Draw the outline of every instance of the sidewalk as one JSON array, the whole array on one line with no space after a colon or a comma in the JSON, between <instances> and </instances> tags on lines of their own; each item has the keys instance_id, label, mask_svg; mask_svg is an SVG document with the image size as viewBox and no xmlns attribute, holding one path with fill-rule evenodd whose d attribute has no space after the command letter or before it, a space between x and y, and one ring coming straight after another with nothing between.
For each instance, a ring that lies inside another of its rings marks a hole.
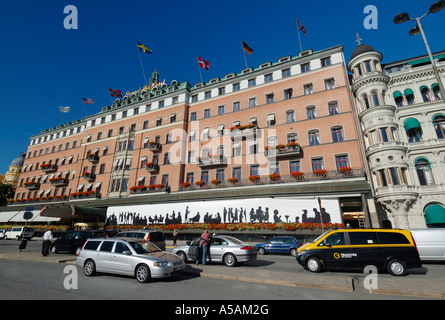
<instances>
[{"instance_id":1,"label":"sidewalk","mask_svg":"<svg viewBox=\"0 0 445 320\"><path fill-rule=\"evenodd\" d=\"M235 267L231 268L218 264L204 265L206 266L188 263L184 273L201 277L247 282L293 287L328 290L346 292L352 292L360 286L360 290L365 290L361 279L365 278L363 274L357 274L357 277L353 279L349 274L337 273L335 274L331 273L327 274L321 273L316 274L308 272L296 273L279 271L267 270L257 267ZM428 279L424 275L415 274L404 277L378 277L378 289L368 291L373 294L381 294L407 296L423 298L445 299L445 277L438 279ZM22 252L17 251L4 253L0 253L0 259L9 259L40 262L76 264L76 257L72 255L68 255L50 254L49 256L43 257L40 252L34 252L25 250ZM167 246L167 251L172 247Z\"/></svg>"}]
</instances>

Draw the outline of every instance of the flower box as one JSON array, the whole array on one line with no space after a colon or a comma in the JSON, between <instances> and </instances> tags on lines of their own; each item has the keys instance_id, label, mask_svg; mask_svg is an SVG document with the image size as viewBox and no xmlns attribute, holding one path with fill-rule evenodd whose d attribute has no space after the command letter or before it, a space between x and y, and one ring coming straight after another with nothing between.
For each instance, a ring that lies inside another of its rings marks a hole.
<instances>
[{"instance_id":1,"label":"flower box","mask_svg":"<svg viewBox=\"0 0 445 320\"><path fill-rule=\"evenodd\" d=\"M215 179L210 182L214 185L217 185L221 184L221 180L217 179Z\"/></svg>"},{"instance_id":2,"label":"flower box","mask_svg":"<svg viewBox=\"0 0 445 320\"><path fill-rule=\"evenodd\" d=\"M159 172L159 165L152 163L154 162L148 162L150 163L146 163L146 171L149 172L153 173L155 172Z\"/></svg>"},{"instance_id":3,"label":"flower box","mask_svg":"<svg viewBox=\"0 0 445 320\"><path fill-rule=\"evenodd\" d=\"M40 165L41 170L44 172L48 173L57 171L57 165L51 164L44 164Z\"/></svg>"},{"instance_id":4,"label":"flower box","mask_svg":"<svg viewBox=\"0 0 445 320\"><path fill-rule=\"evenodd\" d=\"M161 150L162 149L162 145L159 143L155 141L150 141L147 146L150 151L156 152Z\"/></svg>"},{"instance_id":5,"label":"flower box","mask_svg":"<svg viewBox=\"0 0 445 320\"><path fill-rule=\"evenodd\" d=\"M274 181L275 182L280 181L281 179L281 178L280 174L276 173L273 173L269 175L270 180Z\"/></svg>"},{"instance_id":6,"label":"flower box","mask_svg":"<svg viewBox=\"0 0 445 320\"><path fill-rule=\"evenodd\" d=\"M194 183L196 184L196 185L201 187L205 185L207 183L203 180L201 180Z\"/></svg>"},{"instance_id":7,"label":"flower box","mask_svg":"<svg viewBox=\"0 0 445 320\"><path fill-rule=\"evenodd\" d=\"M339 173L346 174L351 174L352 172L352 168L348 167L341 167L343 168L339 168L338 171Z\"/></svg>"},{"instance_id":8,"label":"flower box","mask_svg":"<svg viewBox=\"0 0 445 320\"><path fill-rule=\"evenodd\" d=\"M29 189L30 190L35 190L40 188L40 183L38 183L34 181L32 181L24 183L25 188Z\"/></svg>"},{"instance_id":9,"label":"flower box","mask_svg":"<svg viewBox=\"0 0 445 320\"><path fill-rule=\"evenodd\" d=\"M317 169L319 170L314 170L313 173L319 176L326 176L327 170L323 169Z\"/></svg>"},{"instance_id":10,"label":"flower box","mask_svg":"<svg viewBox=\"0 0 445 320\"><path fill-rule=\"evenodd\" d=\"M235 184L239 182L239 179L235 177L231 178L229 178L228 181L233 184Z\"/></svg>"},{"instance_id":11,"label":"flower box","mask_svg":"<svg viewBox=\"0 0 445 320\"><path fill-rule=\"evenodd\" d=\"M180 186L183 188L187 188L191 186L190 182L184 182L183 184L182 182Z\"/></svg>"},{"instance_id":12,"label":"flower box","mask_svg":"<svg viewBox=\"0 0 445 320\"><path fill-rule=\"evenodd\" d=\"M249 180L252 182L258 182L260 180L260 176L254 175L253 176L249 176Z\"/></svg>"},{"instance_id":13,"label":"flower box","mask_svg":"<svg viewBox=\"0 0 445 320\"><path fill-rule=\"evenodd\" d=\"M304 177L304 173L302 172L291 172L291 176L295 178L296 179L303 179Z\"/></svg>"}]
</instances>

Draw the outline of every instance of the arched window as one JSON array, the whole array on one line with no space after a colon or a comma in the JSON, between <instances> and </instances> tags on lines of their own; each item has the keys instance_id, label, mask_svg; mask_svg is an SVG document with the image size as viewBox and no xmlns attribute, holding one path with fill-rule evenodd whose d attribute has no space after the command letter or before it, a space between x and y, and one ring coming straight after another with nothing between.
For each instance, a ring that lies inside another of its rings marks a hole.
<instances>
[{"instance_id":1,"label":"arched window","mask_svg":"<svg viewBox=\"0 0 445 320\"><path fill-rule=\"evenodd\" d=\"M410 105L414 104L414 94L412 90L410 89L406 89L404 92L406 100L408 105Z\"/></svg>"},{"instance_id":2,"label":"arched window","mask_svg":"<svg viewBox=\"0 0 445 320\"><path fill-rule=\"evenodd\" d=\"M436 100L440 100L442 99L440 91L440 88L438 84L436 83L432 85L432 88L434 96Z\"/></svg>"},{"instance_id":3,"label":"arched window","mask_svg":"<svg viewBox=\"0 0 445 320\"><path fill-rule=\"evenodd\" d=\"M408 138L409 143L410 142L418 142L422 141L422 131L420 123L417 119L413 118L408 118L404 123L405 130Z\"/></svg>"},{"instance_id":4,"label":"arched window","mask_svg":"<svg viewBox=\"0 0 445 320\"><path fill-rule=\"evenodd\" d=\"M394 100L395 102L398 107L402 107L403 105L403 96L401 92L397 91L393 93Z\"/></svg>"},{"instance_id":5,"label":"arched window","mask_svg":"<svg viewBox=\"0 0 445 320\"><path fill-rule=\"evenodd\" d=\"M436 116L433 119L433 121L436 133L438 139L444 139L445 137L445 116L441 114Z\"/></svg>"},{"instance_id":6,"label":"arched window","mask_svg":"<svg viewBox=\"0 0 445 320\"><path fill-rule=\"evenodd\" d=\"M424 102L428 102L430 101L429 92L429 88L426 86L422 86L420 89L421 94Z\"/></svg>"},{"instance_id":7,"label":"arched window","mask_svg":"<svg viewBox=\"0 0 445 320\"><path fill-rule=\"evenodd\" d=\"M379 95L377 91L373 91L372 93L371 91L371 96L373 103L374 106L379 106L380 104Z\"/></svg>"},{"instance_id":8,"label":"arched window","mask_svg":"<svg viewBox=\"0 0 445 320\"><path fill-rule=\"evenodd\" d=\"M430 185L434 184L434 181L432 173L430 164L428 160L424 158L419 158L415 163L415 167L418 177L420 185Z\"/></svg>"},{"instance_id":9,"label":"arched window","mask_svg":"<svg viewBox=\"0 0 445 320\"><path fill-rule=\"evenodd\" d=\"M366 109L369 109L370 108L369 99L368 101L368 97L365 93L362 97L363 105Z\"/></svg>"}]
</instances>

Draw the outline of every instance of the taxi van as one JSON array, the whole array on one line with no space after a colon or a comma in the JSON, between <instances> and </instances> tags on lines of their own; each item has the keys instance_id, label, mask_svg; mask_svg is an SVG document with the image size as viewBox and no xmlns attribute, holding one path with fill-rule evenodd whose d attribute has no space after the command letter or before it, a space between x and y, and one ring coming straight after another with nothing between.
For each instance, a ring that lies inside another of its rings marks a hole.
<instances>
[{"instance_id":1,"label":"taxi van","mask_svg":"<svg viewBox=\"0 0 445 320\"><path fill-rule=\"evenodd\" d=\"M405 230L379 229L342 229L325 233L310 243L308 243L299 248L296 259L300 265L312 272L319 272L323 269L362 269L370 265L374 266L379 270L388 271L391 275L398 276L402 276L406 274L406 270L412 268L418 268L422 266L418 251L413 237L409 231Z\"/></svg>"}]
</instances>

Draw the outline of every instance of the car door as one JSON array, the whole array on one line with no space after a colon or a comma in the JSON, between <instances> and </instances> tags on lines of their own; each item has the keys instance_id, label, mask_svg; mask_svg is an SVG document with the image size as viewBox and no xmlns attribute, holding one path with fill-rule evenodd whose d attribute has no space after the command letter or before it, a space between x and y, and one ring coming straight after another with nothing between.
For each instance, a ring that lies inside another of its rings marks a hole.
<instances>
[{"instance_id":1,"label":"car door","mask_svg":"<svg viewBox=\"0 0 445 320\"><path fill-rule=\"evenodd\" d=\"M190 245L188 249L187 256L192 260L196 260L196 253L199 243L201 239L199 238L197 238L192 241L191 241Z\"/></svg>"},{"instance_id":2,"label":"car door","mask_svg":"<svg viewBox=\"0 0 445 320\"><path fill-rule=\"evenodd\" d=\"M112 267L111 266L111 260L112 250L115 243L114 241L103 241L98 251L95 252L96 256L94 257L93 258L96 264L96 267L97 271L113 271Z\"/></svg>"},{"instance_id":3,"label":"car door","mask_svg":"<svg viewBox=\"0 0 445 320\"><path fill-rule=\"evenodd\" d=\"M213 261L222 261L222 258L229 243L225 240L220 238L212 238L210 244L210 260Z\"/></svg>"},{"instance_id":4,"label":"car door","mask_svg":"<svg viewBox=\"0 0 445 320\"><path fill-rule=\"evenodd\" d=\"M110 268L115 272L122 274L132 274L134 267L134 258L132 254L127 254L132 252L129 247L125 243L121 242L116 242L114 249L111 255L110 262Z\"/></svg>"},{"instance_id":5,"label":"car door","mask_svg":"<svg viewBox=\"0 0 445 320\"><path fill-rule=\"evenodd\" d=\"M326 238L318 245L320 258L324 261L326 268L331 269L339 268L338 269L347 267L350 260L350 246L348 245L346 233L344 232L335 232Z\"/></svg>"}]
</instances>

